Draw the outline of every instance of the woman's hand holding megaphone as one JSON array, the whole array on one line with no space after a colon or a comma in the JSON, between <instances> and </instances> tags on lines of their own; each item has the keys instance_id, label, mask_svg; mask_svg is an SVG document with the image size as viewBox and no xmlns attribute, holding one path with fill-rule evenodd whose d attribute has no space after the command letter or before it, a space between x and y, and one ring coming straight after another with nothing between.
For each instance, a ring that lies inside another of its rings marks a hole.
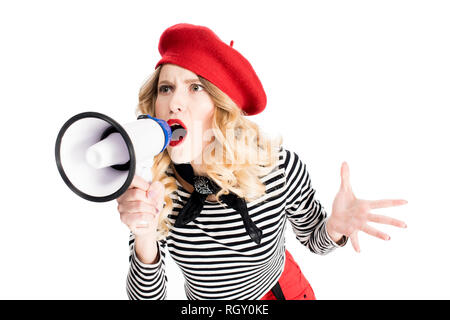
<instances>
[{"instance_id":1,"label":"woman's hand holding megaphone","mask_svg":"<svg viewBox=\"0 0 450 320\"><path fill-rule=\"evenodd\" d=\"M121 221L128 226L131 231L137 236L151 235L154 234L156 238L156 231L158 224L159 213L162 211L164 199L164 187L162 183L157 181L150 183L146 181L142 178L136 175L127 191L123 195L116 199L118 203L118 209Z\"/></svg>"},{"instance_id":2,"label":"woman's hand holding megaphone","mask_svg":"<svg viewBox=\"0 0 450 320\"><path fill-rule=\"evenodd\" d=\"M127 191L123 195L116 199L118 203L118 209L121 221L128 226L135 236L135 250L139 260L145 263L155 263L158 259L158 249L156 244L157 236L157 229L160 212L162 211L164 200L164 193L165 189L163 184L157 181L150 183L146 181L142 178L136 175Z\"/></svg>"}]
</instances>

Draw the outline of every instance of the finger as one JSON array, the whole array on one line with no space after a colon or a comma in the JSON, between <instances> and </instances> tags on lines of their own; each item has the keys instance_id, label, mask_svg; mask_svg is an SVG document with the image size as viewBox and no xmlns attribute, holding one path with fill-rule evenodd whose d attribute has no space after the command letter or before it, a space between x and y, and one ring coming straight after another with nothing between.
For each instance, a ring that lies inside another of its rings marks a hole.
<instances>
[{"instance_id":1,"label":"finger","mask_svg":"<svg viewBox=\"0 0 450 320\"><path fill-rule=\"evenodd\" d=\"M123 203L119 205L120 207L120 211L124 213L132 214L135 213L147 213L155 215L159 212L159 209L158 209L153 205L143 201L129 201Z\"/></svg>"},{"instance_id":2,"label":"finger","mask_svg":"<svg viewBox=\"0 0 450 320\"><path fill-rule=\"evenodd\" d=\"M347 163L345 162L343 162L341 166L341 188L344 190L351 190L349 172L349 168Z\"/></svg>"},{"instance_id":3,"label":"finger","mask_svg":"<svg viewBox=\"0 0 450 320\"><path fill-rule=\"evenodd\" d=\"M358 234L359 233L355 232L351 234L350 235L349 237L351 241L353 247L356 252L360 253L360 247L359 243Z\"/></svg>"},{"instance_id":4,"label":"finger","mask_svg":"<svg viewBox=\"0 0 450 320\"><path fill-rule=\"evenodd\" d=\"M137 188L141 190L146 191L149 189L150 185L150 183L145 180L141 177L137 175L135 175L130 185L130 188Z\"/></svg>"},{"instance_id":5,"label":"finger","mask_svg":"<svg viewBox=\"0 0 450 320\"><path fill-rule=\"evenodd\" d=\"M129 214L125 214L121 215L121 219L124 224L126 224L132 231L132 228L139 226L143 226L147 227L149 223L153 221L153 219L155 219L154 215L150 213L127 213Z\"/></svg>"},{"instance_id":6,"label":"finger","mask_svg":"<svg viewBox=\"0 0 450 320\"><path fill-rule=\"evenodd\" d=\"M164 197L164 186L161 182L157 181L154 181L150 186L147 192L147 198L150 199L155 206L159 206L163 201Z\"/></svg>"},{"instance_id":7,"label":"finger","mask_svg":"<svg viewBox=\"0 0 450 320\"><path fill-rule=\"evenodd\" d=\"M360 229L360 230L368 234L383 240L390 240L390 236L366 224Z\"/></svg>"},{"instance_id":8,"label":"finger","mask_svg":"<svg viewBox=\"0 0 450 320\"><path fill-rule=\"evenodd\" d=\"M149 224L146 222L142 222L146 224L139 224L129 225L128 227L129 229L135 236L138 235L147 233L148 231Z\"/></svg>"},{"instance_id":9,"label":"finger","mask_svg":"<svg viewBox=\"0 0 450 320\"><path fill-rule=\"evenodd\" d=\"M144 229L149 227L149 225L150 225L148 220L143 219L141 220L136 221L133 225L135 230L138 229Z\"/></svg>"},{"instance_id":10,"label":"finger","mask_svg":"<svg viewBox=\"0 0 450 320\"><path fill-rule=\"evenodd\" d=\"M402 205L409 203L405 200L399 199L384 199L382 200L369 200L368 202L371 209L382 208L384 208Z\"/></svg>"},{"instance_id":11,"label":"finger","mask_svg":"<svg viewBox=\"0 0 450 320\"><path fill-rule=\"evenodd\" d=\"M407 227L405 222L386 216L382 215L374 214L369 213L368 218L369 221L379 223L390 225L402 228L406 228Z\"/></svg>"},{"instance_id":12,"label":"finger","mask_svg":"<svg viewBox=\"0 0 450 320\"><path fill-rule=\"evenodd\" d=\"M140 189L134 188L126 191L121 197L117 199L119 203L120 202L135 201L139 201L150 202L146 195L148 193Z\"/></svg>"}]
</instances>

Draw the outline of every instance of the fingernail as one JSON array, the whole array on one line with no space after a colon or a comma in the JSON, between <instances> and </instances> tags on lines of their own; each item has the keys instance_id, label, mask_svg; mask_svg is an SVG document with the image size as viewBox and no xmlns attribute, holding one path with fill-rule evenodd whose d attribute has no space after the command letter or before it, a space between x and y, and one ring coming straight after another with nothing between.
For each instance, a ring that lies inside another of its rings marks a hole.
<instances>
[{"instance_id":1,"label":"fingernail","mask_svg":"<svg viewBox=\"0 0 450 320\"><path fill-rule=\"evenodd\" d=\"M403 224L403 228L407 228L407 225L405 224Z\"/></svg>"},{"instance_id":2,"label":"fingernail","mask_svg":"<svg viewBox=\"0 0 450 320\"><path fill-rule=\"evenodd\" d=\"M386 240L390 240L391 239L390 236L388 236L384 239Z\"/></svg>"}]
</instances>

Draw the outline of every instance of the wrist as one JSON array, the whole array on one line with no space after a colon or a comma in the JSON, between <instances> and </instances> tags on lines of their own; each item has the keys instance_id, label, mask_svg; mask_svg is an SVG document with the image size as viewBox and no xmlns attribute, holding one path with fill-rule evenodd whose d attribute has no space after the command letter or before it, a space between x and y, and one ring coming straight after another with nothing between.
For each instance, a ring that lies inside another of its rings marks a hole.
<instances>
[{"instance_id":1,"label":"wrist","mask_svg":"<svg viewBox=\"0 0 450 320\"><path fill-rule=\"evenodd\" d=\"M337 244L339 244L343 241L343 237L345 237L345 235L337 231L335 227L334 226L334 222L331 217L327 220L326 225L326 230L331 240Z\"/></svg>"},{"instance_id":2,"label":"wrist","mask_svg":"<svg viewBox=\"0 0 450 320\"><path fill-rule=\"evenodd\" d=\"M152 264L156 263L159 259L159 253L157 241L156 236L152 235L141 235L139 236L135 236L135 249L136 257L142 262L146 264Z\"/></svg>"}]
</instances>

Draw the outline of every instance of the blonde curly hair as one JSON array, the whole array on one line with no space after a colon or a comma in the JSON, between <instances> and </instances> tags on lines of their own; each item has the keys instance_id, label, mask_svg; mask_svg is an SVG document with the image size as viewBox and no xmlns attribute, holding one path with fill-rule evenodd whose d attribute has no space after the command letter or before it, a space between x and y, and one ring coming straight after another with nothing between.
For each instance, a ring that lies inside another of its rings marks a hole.
<instances>
[{"instance_id":1,"label":"blonde curly hair","mask_svg":"<svg viewBox=\"0 0 450 320\"><path fill-rule=\"evenodd\" d=\"M263 134L257 124L247 119L241 109L223 92L213 84L201 76L197 76L212 100L215 106L212 125L213 141L203 151L203 168L207 175L221 188L216 195L217 200L223 194L234 193L248 201L252 201L265 194L266 189L260 178L271 172L277 163L279 150L283 139L279 136L272 139ZM152 169L153 181L160 181L165 187L164 200L166 204L160 215L158 229L158 239L164 239L172 226L167 216L172 212L173 203L169 195L177 189L176 179L168 175L166 171L169 166L174 166L166 149L155 157ZM158 92L158 83L162 65L154 71L141 87L139 93L139 101L136 111L136 116L143 114L155 115L155 103Z\"/></svg>"}]
</instances>

